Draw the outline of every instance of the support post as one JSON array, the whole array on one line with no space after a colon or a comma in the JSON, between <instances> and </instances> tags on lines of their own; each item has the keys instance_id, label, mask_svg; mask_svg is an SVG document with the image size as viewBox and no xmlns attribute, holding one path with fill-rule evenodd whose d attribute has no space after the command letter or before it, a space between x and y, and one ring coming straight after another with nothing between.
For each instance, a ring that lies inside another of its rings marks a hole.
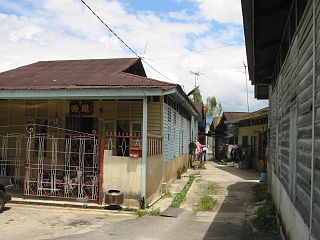
<instances>
[{"instance_id":1,"label":"support post","mask_svg":"<svg viewBox=\"0 0 320 240\"><path fill-rule=\"evenodd\" d=\"M104 166L104 156L105 144L105 140L103 139L101 139L98 146L99 146L99 153L98 158L99 156L98 171L98 203L100 206L103 202L103 179L104 170L103 172Z\"/></svg>"},{"instance_id":2,"label":"support post","mask_svg":"<svg viewBox=\"0 0 320 240\"><path fill-rule=\"evenodd\" d=\"M147 97L146 97L144 98L143 99L143 117L142 136L142 150L141 169L141 201L140 203L142 208L144 208L146 204L146 175L147 171L146 170L147 166L147 162L148 142L147 135L148 111L148 106Z\"/></svg>"}]
</instances>

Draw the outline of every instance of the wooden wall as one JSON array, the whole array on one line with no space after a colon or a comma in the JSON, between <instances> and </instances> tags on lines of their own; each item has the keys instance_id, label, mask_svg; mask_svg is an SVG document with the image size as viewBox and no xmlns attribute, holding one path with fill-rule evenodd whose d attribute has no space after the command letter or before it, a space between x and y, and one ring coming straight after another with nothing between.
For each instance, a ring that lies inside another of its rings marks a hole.
<instances>
[{"instance_id":1,"label":"wooden wall","mask_svg":"<svg viewBox=\"0 0 320 240\"><path fill-rule=\"evenodd\" d=\"M275 173L290 197L292 202L301 216L308 226L310 226L310 214L312 217L312 230L315 237L320 239L320 45L320 36L319 32L320 24L320 19L319 15L320 11L319 0L316 0L316 39L313 39L312 0L309 4L299 26L279 75L277 83L273 88L269 98L270 100L269 122L270 132L270 140L269 151L270 162L274 165ZM315 95L313 95L313 82L315 78L316 90ZM313 61L314 55L316 59L315 65ZM314 52L314 42L317 46ZM311 149L314 143L314 153ZM314 171L311 170L314 164ZM315 108L313 112L313 103Z\"/></svg>"}]
</instances>

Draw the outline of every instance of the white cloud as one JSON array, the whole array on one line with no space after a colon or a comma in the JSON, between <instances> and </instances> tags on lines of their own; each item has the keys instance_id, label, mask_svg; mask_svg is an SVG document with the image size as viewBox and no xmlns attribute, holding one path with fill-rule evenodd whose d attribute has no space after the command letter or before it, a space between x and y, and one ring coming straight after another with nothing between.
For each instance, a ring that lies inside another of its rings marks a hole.
<instances>
[{"instance_id":1,"label":"white cloud","mask_svg":"<svg viewBox=\"0 0 320 240\"><path fill-rule=\"evenodd\" d=\"M199 7L202 13L207 19L211 19L224 23L231 23L242 24L241 5L241 1L239 0L192 0L199 4Z\"/></svg>"},{"instance_id":2,"label":"white cloud","mask_svg":"<svg viewBox=\"0 0 320 240\"><path fill-rule=\"evenodd\" d=\"M217 49L225 44L238 41L234 38L238 38L242 28L230 26L218 32L212 32L210 21L197 21L195 15L193 21L178 22L169 21L171 12L166 16L160 16L152 12L127 12L126 6L116 1L94 0L89 4L127 44L140 54L148 43L145 57L149 63L173 81L182 85L189 92L194 86L194 77L190 72L199 70L204 74L199 77L200 88L204 98L215 95L221 102L226 111L246 111L246 99L245 78L241 61L246 59L243 45ZM19 66L42 60L73 59L129 57L136 57L126 49L123 44L104 27L93 15L76 0L47 0L39 3L33 15L27 14L19 16L0 14L0 72ZM250 103L252 110L263 107L262 103L253 99L253 89L250 85ZM165 81L168 80L145 65L148 76ZM197 51L204 51L211 49L216 49L202 54L190 54L190 47ZM181 18L187 18L187 14L182 12ZM171 58L169 57L186 55L181 57ZM179 14L175 16L179 18Z\"/></svg>"}]
</instances>

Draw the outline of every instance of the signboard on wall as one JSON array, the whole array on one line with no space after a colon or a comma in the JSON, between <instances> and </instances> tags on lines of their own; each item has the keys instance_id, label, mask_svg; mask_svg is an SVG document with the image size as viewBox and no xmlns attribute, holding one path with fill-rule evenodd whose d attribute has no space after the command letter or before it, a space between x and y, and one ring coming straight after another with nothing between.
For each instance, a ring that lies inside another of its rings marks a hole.
<instances>
[{"instance_id":1,"label":"signboard on wall","mask_svg":"<svg viewBox=\"0 0 320 240\"><path fill-rule=\"evenodd\" d=\"M71 115L92 115L93 111L93 102L91 101L72 101L70 102L69 111Z\"/></svg>"}]
</instances>

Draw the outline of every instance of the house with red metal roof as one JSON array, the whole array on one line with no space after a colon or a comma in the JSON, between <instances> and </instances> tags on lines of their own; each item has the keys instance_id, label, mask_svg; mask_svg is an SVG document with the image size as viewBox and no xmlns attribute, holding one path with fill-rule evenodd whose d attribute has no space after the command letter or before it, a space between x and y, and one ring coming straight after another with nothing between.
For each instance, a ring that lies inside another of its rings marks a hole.
<instances>
[{"instance_id":1,"label":"house with red metal roof","mask_svg":"<svg viewBox=\"0 0 320 240\"><path fill-rule=\"evenodd\" d=\"M258 110L254 112L248 113L240 117L234 118L231 120L225 121L225 124L233 124L237 126L237 131L236 140L237 144L241 147L242 155L242 159L244 162L246 167L251 167L257 170L262 171L266 171L267 164L266 157L267 138L268 118L268 114L269 108L267 107Z\"/></svg>"},{"instance_id":2,"label":"house with red metal roof","mask_svg":"<svg viewBox=\"0 0 320 240\"><path fill-rule=\"evenodd\" d=\"M70 60L64 61L42 61L0 73L0 144L1 148L0 175L10 176L13 180L17 193L26 197L42 197L94 201L103 203L105 192L111 189L119 190L124 193L125 205L138 206L148 205L161 195L165 189L177 176L177 171L188 168L188 146L191 140L196 140L198 112L182 89L180 85L148 78L139 57L116 59Z\"/></svg>"},{"instance_id":3,"label":"house with red metal roof","mask_svg":"<svg viewBox=\"0 0 320 240\"><path fill-rule=\"evenodd\" d=\"M225 147L223 147L227 144L237 144L237 124L231 123L227 124L226 121L231 121L240 117L242 117L248 114L247 112L223 112L221 117L217 117L212 123L210 127L210 131L213 136L214 148L214 153L215 159L220 160L224 159L225 157Z\"/></svg>"},{"instance_id":4,"label":"house with red metal roof","mask_svg":"<svg viewBox=\"0 0 320 240\"><path fill-rule=\"evenodd\" d=\"M266 155L267 135L268 113L268 107L252 112L224 112L222 117L216 119L211 125L211 134L214 138L215 158L219 160L226 158L226 145L239 145L242 151L243 159L246 163L246 167L251 167L257 170L264 171L266 170Z\"/></svg>"}]
</instances>

